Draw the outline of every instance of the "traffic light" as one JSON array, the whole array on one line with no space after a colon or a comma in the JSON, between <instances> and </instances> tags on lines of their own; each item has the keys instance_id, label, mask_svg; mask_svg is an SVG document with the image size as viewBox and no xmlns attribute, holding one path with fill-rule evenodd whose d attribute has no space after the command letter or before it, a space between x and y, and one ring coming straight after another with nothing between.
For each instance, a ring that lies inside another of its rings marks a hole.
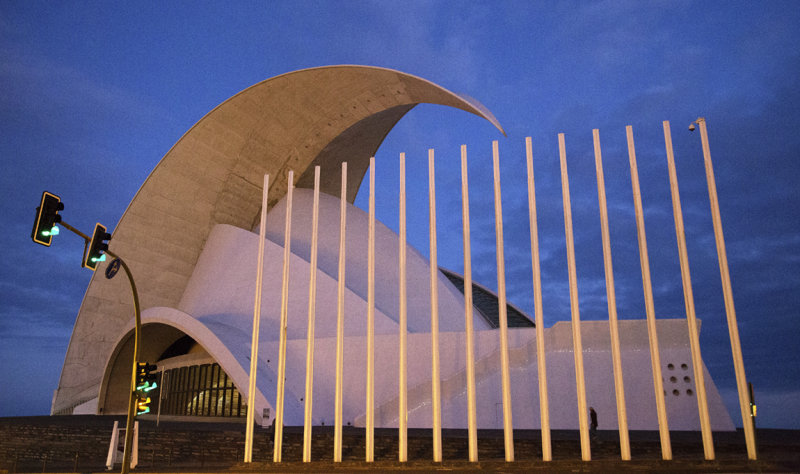
<instances>
[{"instance_id":1,"label":"traffic light","mask_svg":"<svg viewBox=\"0 0 800 474\"><path fill-rule=\"evenodd\" d=\"M158 387L156 381L158 377L157 373L153 373L157 368L157 366L153 364L149 364L146 362L140 362L137 364L136 383L136 390L140 392L148 392Z\"/></svg>"},{"instance_id":2,"label":"traffic light","mask_svg":"<svg viewBox=\"0 0 800 474\"><path fill-rule=\"evenodd\" d=\"M107 241L111 239L111 235L106 232L106 227L99 223L97 223L94 230L93 236L89 244L88 251L86 252L82 266L91 269L92 271L96 270L98 263L106 260L105 252L108 248L108 243Z\"/></svg>"},{"instance_id":3,"label":"traffic light","mask_svg":"<svg viewBox=\"0 0 800 474\"><path fill-rule=\"evenodd\" d=\"M137 395L137 409L136 416L141 415L149 413L150 409L149 404L151 400L148 395L138 392Z\"/></svg>"},{"instance_id":4,"label":"traffic light","mask_svg":"<svg viewBox=\"0 0 800 474\"><path fill-rule=\"evenodd\" d=\"M44 190L42 196L40 205L37 209L37 214L34 223L31 236L34 242L43 245L50 246L53 235L58 235L58 228L56 224L61 222L61 216L57 213L64 209L64 204L60 202L60 197Z\"/></svg>"},{"instance_id":5,"label":"traffic light","mask_svg":"<svg viewBox=\"0 0 800 474\"><path fill-rule=\"evenodd\" d=\"M138 362L136 372L137 416L150 412L149 404L151 400L147 393L153 390L158 386L156 382L157 374L152 372L158 369L156 365L145 362Z\"/></svg>"}]
</instances>

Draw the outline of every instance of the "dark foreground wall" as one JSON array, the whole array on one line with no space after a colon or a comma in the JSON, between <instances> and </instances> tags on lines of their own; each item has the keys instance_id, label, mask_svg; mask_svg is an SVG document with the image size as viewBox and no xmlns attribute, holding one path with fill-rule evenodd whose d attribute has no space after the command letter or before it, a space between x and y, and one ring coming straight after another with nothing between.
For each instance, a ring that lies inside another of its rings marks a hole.
<instances>
[{"instance_id":1,"label":"dark foreground wall","mask_svg":"<svg viewBox=\"0 0 800 474\"><path fill-rule=\"evenodd\" d=\"M114 421L118 419L120 428L125 426L125 416L86 416L65 416L0 418L0 470L17 471L70 470L75 471L103 471ZM240 423L189 423L161 422L158 427L154 421L140 421L139 467L192 465L196 466L230 464L242 459L244 442L244 425ZM267 446L267 431L256 427L254 448L259 460L266 460Z\"/></svg>"},{"instance_id":2,"label":"dark foreground wall","mask_svg":"<svg viewBox=\"0 0 800 474\"><path fill-rule=\"evenodd\" d=\"M758 430L760 462L756 464L747 463L743 432L714 432L717 462L704 462L700 432L670 432L675 461L662 462L658 432L631 431L632 461L620 465L618 433L610 430L600 431L592 446L592 462L582 463L578 432L555 430L552 434L554 463L550 467L590 469L647 468L666 470L697 468L706 471L735 471L748 470L800 472L800 430ZM0 418L0 472L103 472L111 433L115 419L124 427L124 416L68 416ZM243 423L161 422L157 427L155 421L140 421L139 470L175 471L221 469L272 470L273 437L269 429L255 428L253 466L246 468L242 464L245 428ZM541 436L538 430L516 430L514 434L516 467L548 467L541 463ZM332 470L333 431L331 426L315 426L312 447L312 464L303 466L313 470ZM443 430L443 455L445 463L463 463L468 459L467 430ZM348 464L364 460L364 429L344 427L343 456L347 469L369 469L369 465L359 466ZM504 455L503 430L479 430L479 459L483 462L502 462ZM432 460L431 431L411 429L409 433L408 460L418 463ZM375 460L384 463L397 460L397 429L378 429L375 438ZM286 427L284 434L284 467L290 468L302 459L303 427ZM480 466L464 464L461 469ZM379 464L372 467L391 467Z\"/></svg>"}]
</instances>

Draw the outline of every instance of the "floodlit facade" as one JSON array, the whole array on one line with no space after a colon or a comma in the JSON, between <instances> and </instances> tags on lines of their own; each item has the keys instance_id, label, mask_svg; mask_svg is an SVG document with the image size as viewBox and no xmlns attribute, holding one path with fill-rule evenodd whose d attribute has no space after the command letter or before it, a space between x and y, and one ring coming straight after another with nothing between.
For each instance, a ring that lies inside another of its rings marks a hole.
<instances>
[{"instance_id":1,"label":"floodlit facade","mask_svg":"<svg viewBox=\"0 0 800 474\"><path fill-rule=\"evenodd\" d=\"M320 166L319 230L314 336L313 425L334 425L337 326L341 164L347 161L342 423L365 427L367 402L368 214L352 205L371 158L395 123L416 104L426 102L456 107L484 118L503 132L497 120L481 105L417 77L386 69L356 66L336 66L293 72L262 82L227 100L202 119L175 145L146 180L115 229L110 248L128 263L139 287L143 327L140 359L157 364L163 376L150 416L244 418L248 405L253 406L257 423L270 424L275 416L277 389L288 174L293 171L287 317L286 374L283 425L303 425L312 236L313 170ZM92 280L79 313L52 408L53 413L126 413L133 340L133 311L126 279L105 280L102 265ZM500 327L507 318L511 408L514 428L541 428L536 330L533 319L509 303L501 317L500 296L473 281L472 320L475 331L474 354L478 428L504 428ZM378 221L375 231L375 427L399 426L399 324L401 317L398 269L401 239L396 233ZM432 427L431 263L412 247L406 247L408 353L407 427ZM464 276L439 268L437 275L442 428L468 428L468 411ZM686 318L657 320L663 388L670 430L700 430L697 393ZM646 320L618 321L628 427L637 430L659 429ZM579 421L572 322L560 322L544 331L551 429L578 429ZM580 322L586 400L600 415L601 429L618 427L609 322ZM255 396L250 400L248 388L263 174L270 174L264 255L259 354ZM707 370L703 365L710 423L713 430L734 430L734 425Z\"/></svg>"}]
</instances>

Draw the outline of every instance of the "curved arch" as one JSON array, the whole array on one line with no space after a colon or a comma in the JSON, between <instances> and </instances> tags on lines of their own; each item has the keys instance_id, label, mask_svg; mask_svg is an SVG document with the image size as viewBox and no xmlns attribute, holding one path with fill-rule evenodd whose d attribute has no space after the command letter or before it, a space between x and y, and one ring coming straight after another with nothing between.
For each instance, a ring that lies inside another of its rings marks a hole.
<instances>
[{"instance_id":1,"label":"curved arch","mask_svg":"<svg viewBox=\"0 0 800 474\"><path fill-rule=\"evenodd\" d=\"M145 310L142 314L142 337L140 341L140 351L141 359L153 362L160 353L180 336L187 335L196 341L220 366L228 375L244 398L249 402L248 389L248 374L242 365L243 354L235 354L231 350L246 349L246 346L221 340L220 335L225 336L225 332L214 331L205 324L188 314L172 308L157 307ZM98 408L107 414L117 411L124 413L127 406L127 395L130 382L130 362L133 350L132 344L134 325L131 320L114 344L114 349L107 359L98 399ZM255 396L255 414L262 413L264 408L274 411L262 390L257 390ZM118 390L108 391L109 385L114 385ZM227 334L236 339L236 334ZM249 336L243 333L245 339ZM165 331L166 327L172 331Z\"/></svg>"},{"instance_id":2,"label":"curved arch","mask_svg":"<svg viewBox=\"0 0 800 474\"><path fill-rule=\"evenodd\" d=\"M117 225L110 243L111 250L124 257L136 279L142 308L177 306L211 229L221 223L251 230L260 210L263 174L271 174L270 208L286 193L288 170L294 170L295 186L306 184L303 172L317 163L326 167L324 192L339 183L338 162L348 160L348 201L353 201L370 159L396 122L419 102L455 107L484 118L504 133L496 119L474 100L453 93L426 80L394 70L362 66L329 66L291 72L262 81L229 98L197 122L168 152L144 182ZM110 342L130 319L132 312L127 284L122 277L111 281L95 274L89 284L74 326L53 408L54 412L69 406L78 397L98 390L103 359L115 348Z\"/></svg>"}]
</instances>

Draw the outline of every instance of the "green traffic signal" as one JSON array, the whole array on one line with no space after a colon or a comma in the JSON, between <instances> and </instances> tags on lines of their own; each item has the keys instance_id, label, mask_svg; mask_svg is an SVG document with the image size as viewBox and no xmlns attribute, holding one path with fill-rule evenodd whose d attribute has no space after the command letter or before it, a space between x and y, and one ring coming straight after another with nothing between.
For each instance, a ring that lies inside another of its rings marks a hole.
<instances>
[{"instance_id":1,"label":"green traffic signal","mask_svg":"<svg viewBox=\"0 0 800 474\"><path fill-rule=\"evenodd\" d=\"M34 242L46 246L50 246L53 236L58 235L59 229L56 224L61 222L61 216L57 213L64 209L64 204L60 201L60 197L54 194L44 191L41 200L40 205L37 209L31 236Z\"/></svg>"},{"instance_id":2,"label":"green traffic signal","mask_svg":"<svg viewBox=\"0 0 800 474\"><path fill-rule=\"evenodd\" d=\"M146 393L151 391L158 387L157 383L153 382L146 382L142 385L140 385L136 387L136 391L141 391Z\"/></svg>"},{"instance_id":3,"label":"green traffic signal","mask_svg":"<svg viewBox=\"0 0 800 474\"><path fill-rule=\"evenodd\" d=\"M44 230L40 232L40 235L45 236L52 236L59 235L60 231L59 232L59 227L54 225L50 230Z\"/></svg>"},{"instance_id":4,"label":"green traffic signal","mask_svg":"<svg viewBox=\"0 0 800 474\"><path fill-rule=\"evenodd\" d=\"M111 235L106 232L106 227L99 223L97 223L94 230L93 236L88 246L88 249L81 266L91 269L92 271L96 270L98 263L106 260L105 251L109 250L107 241L111 239Z\"/></svg>"}]
</instances>

